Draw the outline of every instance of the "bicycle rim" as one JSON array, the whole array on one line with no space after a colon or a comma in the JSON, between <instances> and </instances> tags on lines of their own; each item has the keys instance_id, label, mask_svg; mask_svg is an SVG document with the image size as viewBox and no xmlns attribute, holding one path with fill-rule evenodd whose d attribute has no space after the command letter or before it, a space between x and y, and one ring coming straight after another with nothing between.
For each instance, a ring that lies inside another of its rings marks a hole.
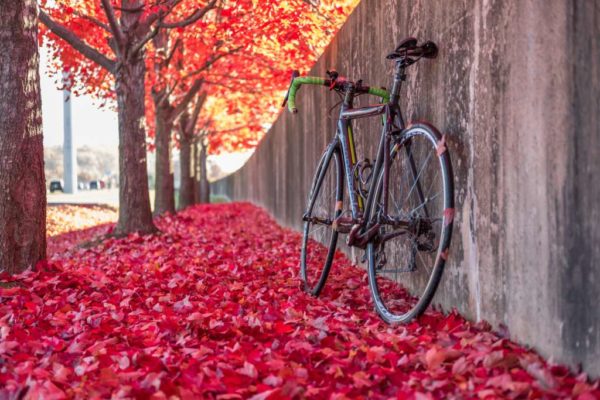
<instances>
[{"instance_id":1,"label":"bicycle rim","mask_svg":"<svg viewBox=\"0 0 600 400\"><path fill-rule=\"evenodd\" d=\"M388 220L409 221L410 229L398 228L394 223L382 224L378 237L389 239L370 243L367 248L369 265L369 282L375 307L380 316L389 323L405 323L423 313L431 301L440 281L448 254L454 213L452 170L449 155L444 141L435 128L425 124L418 124L407 129L392 147L388 201ZM376 201L371 214L371 222L381 216L383 188L383 172L377 181Z\"/></svg>"}]
</instances>

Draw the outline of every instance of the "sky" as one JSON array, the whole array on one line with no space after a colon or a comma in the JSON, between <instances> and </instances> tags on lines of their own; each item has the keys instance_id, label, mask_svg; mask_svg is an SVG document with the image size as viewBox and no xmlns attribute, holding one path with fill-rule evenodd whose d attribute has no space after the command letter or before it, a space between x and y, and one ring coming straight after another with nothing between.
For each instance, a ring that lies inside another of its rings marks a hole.
<instances>
[{"instance_id":1,"label":"sky","mask_svg":"<svg viewBox=\"0 0 600 400\"><path fill-rule=\"evenodd\" d=\"M100 147L117 152L118 146L118 121L116 112L106 108L98 108L91 96L77 96L71 95L73 139L77 148L85 146ZM44 141L44 146L49 147L63 145L63 92L57 89L56 76L48 76L48 54L44 48L40 48L40 70L42 98L42 110ZM253 152L252 150L241 153L225 154L217 156L208 156L226 173L233 172L243 165ZM177 152L174 157L178 157Z\"/></svg>"},{"instance_id":2,"label":"sky","mask_svg":"<svg viewBox=\"0 0 600 400\"><path fill-rule=\"evenodd\" d=\"M90 96L71 96L72 104L72 126L74 139L77 146L108 147L116 148L118 144L118 131L117 114L113 111L97 108ZM45 48L40 48L40 68L42 99L42 110L44 137L44 146L60 146L63 142L63 92L57 89L56 76L48 76L48 56Z\"/></svg>"}]
</instances>

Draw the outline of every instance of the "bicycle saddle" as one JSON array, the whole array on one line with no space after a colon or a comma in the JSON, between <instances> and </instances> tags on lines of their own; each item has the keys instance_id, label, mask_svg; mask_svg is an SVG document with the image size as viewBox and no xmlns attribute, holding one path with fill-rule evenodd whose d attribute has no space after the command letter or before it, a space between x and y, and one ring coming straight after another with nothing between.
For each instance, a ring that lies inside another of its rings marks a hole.
<instances>
[{"instance_id":1,"label":"bicycle saddle","mask_svg":"<svg viewBox=\"0 0 600 400\"><path fill-rule=\"evenodd\" d=\"M417 39L413 37L408 37L401 41L396 48L395 52L399 52L403 49L412 49L416 47L417 47Z\"/></svg>"},{"instance_id":2,"label":"bicycle saddle","mask_svg":"<svg viewBox=\"0 0 600 400\"><path fill-rule=\"evenodd\" d=\"M417 45L417 38L410 37L401 41L395 50L386 56L387 59L391 59L413 57L435 58L438 53L438 49L435 43L431 41L427 41L420 46Z\"/></svg>"},{"instance_id":3,"label":"bicycle saddle","mask_svg":"<svg viewBox=\"0 0 600 400\"><path fill-rule=\"evenodd\" d=\"M388 59L393 59L398 58L404 55L406 55L406 51L416 48L418 42L416 38L412 37L409 37L404 39L399 43L394 51L390 53L385 57Z\"/></svg>"}]
</instances>

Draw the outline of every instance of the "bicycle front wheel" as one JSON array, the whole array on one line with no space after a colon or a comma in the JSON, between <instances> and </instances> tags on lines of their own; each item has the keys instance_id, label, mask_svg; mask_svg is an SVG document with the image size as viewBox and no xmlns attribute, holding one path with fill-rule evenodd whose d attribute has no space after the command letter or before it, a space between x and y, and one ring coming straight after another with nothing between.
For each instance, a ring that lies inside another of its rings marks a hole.
<instances>
[{"instance_id":1,"label":"bicycle front wheel","mask_svg":"<svg viewBox=\"0 0 600 400\"><path fill-rule=\"evenodd\" d=\"M301 276L305 291L315 296L319 295L328 277L335 252L338 238L338 232L332 228L334 220L341 215L343 200L343 173L341 159L338 149L334 147L327 150L323 156L317 168L310 191L306 210L303 217L304 223L301 257Z\"/></svg>"},{"instance_id":2,"label":"bicycle front wheel","mask_svg":"<svg viewBox=\"0 0 600 400\"><path fill-rule=\"evenodd\" d=\"M393 142L390 160L387 199L387 211L383 209L385 195L383 171L376 182L375 203L371 209L370 222L380 224L379 236L367 246L369 283L376 311L387 323L405 323L422 314L430 303L439 284L447 257L451 238L454 209L452 168L444 138L431 125L417 124L408 128Z\"/></svg>"}]
</instances>

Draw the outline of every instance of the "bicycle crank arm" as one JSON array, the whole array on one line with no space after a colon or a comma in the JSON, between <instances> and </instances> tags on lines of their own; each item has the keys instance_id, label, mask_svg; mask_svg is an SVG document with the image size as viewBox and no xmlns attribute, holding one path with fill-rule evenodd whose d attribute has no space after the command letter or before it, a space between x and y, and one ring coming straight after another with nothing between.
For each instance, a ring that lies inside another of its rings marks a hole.
<instances>
[{"instance_id":1,"label":"bicycle crank arm","mask_svg":"<svg viewBox=\"0 0 600 400\"><path fill-rule=\"evenodd\" d=\"M402 235L409 233L408 231L404 230L399 230L397 231L391 232L380 236L379 239L380 242L383 243L390 240Z\"/></svg>"},{"instance_id":2,"label":"bicycle crank arm","mask_svg":"<svg viewBox=\"0 0 600 400\"><path fill-rule=\"evenodd\" d=\"M341 216L333 221L333 229L338 232L345 234L350 233L353 227L360 224L363 221L355 219L351 217L345 217Z\"/></svg>"},{"instance_id":3,"label":"bicycle crank arm","mask_svg":"<svg viewBox=\"0 0 600 400\"><path fill-rule=\"evenodd\" d=\"M383 217L381 223L384 225L390 226L394 228L401 228L406 230L410 230L413 227L414 223L401 219L394 218L390 217Z\"/></svg>"},{"instance_id":4,"label":"bicycle crank arm","mask_svg":"<svg viewBox=\"0 0 600 400\"><path fill-rule=\"evenodd\" d=\"M363 225L355 224L352 228L346 241L349 246L359 247L357 248L365 249L367 245L378 233L379 228L381 224L377 223L363 233L359 233Z\"/></svg>"},{"instance_id":5,"label":"bicycle crank arm","mask_svg":"<svg viewBox=\"0 0 600 400\"><path fill-rule=\"evenodd\" d=\"M309 222L315 224L332 225L333 223L330 219L317 217L315 216L310 217L305 214L302 219L305 222Z\"/></svg>"}]
</instances>

